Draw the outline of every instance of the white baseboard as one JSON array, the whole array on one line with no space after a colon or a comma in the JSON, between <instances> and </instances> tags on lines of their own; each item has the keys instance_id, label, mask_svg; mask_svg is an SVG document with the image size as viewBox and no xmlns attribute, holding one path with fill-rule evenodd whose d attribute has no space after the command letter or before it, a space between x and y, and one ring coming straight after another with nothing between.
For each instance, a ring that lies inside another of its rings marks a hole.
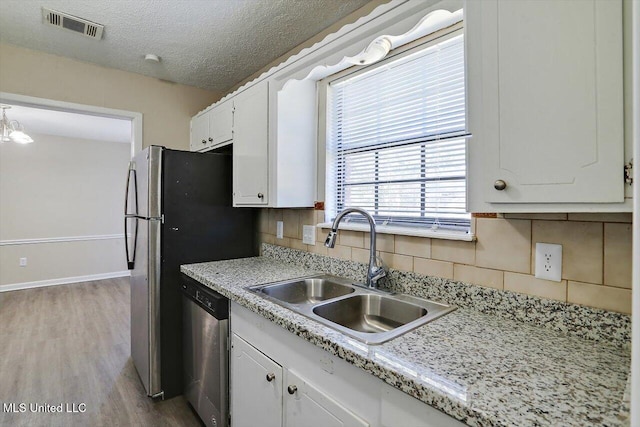
<instances>
[{"instance_id":1,"label":"white baseboard","mask_svg":"<svg viewBox=\"0 0 640 427\"><path fill-rule=\"evenodd\" d=\"M88 241L99 240L111 240L124 239L124 234L111 234L109 235L91 235L79 236L57 237L34 238L26 239L0 240L0 246L23 245L68 242Z\"/></svg>"},{"instance_id":2,"label":"white baseboard","mask_svg":"<svg viewBox=\"0 0 640 427\"><path fill-rule=\"evenodd\" d=\"M0 285L0 293L4 292L43 287L67 284L90 281L107 279L130 276L130 270L120 271L114 272L72 277L54 279L20 283Z\"/></svg>"}]
</instances>

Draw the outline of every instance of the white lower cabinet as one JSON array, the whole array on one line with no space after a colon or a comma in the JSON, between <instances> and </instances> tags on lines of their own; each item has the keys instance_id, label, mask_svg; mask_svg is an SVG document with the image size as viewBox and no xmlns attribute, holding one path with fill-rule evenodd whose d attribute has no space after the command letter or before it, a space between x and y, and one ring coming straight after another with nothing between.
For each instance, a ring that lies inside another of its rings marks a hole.
<instances>
[{"instance_id":1,"label":"white lower cabinet","mask_svg":"<svg viewBox=\"0 0 640 427\"><path fill-rule=\"evenodd\" d=\"M459 427L464 425L455 419L391 386L377 378L280 327L268 320L235 303L231 303L231 322L230 396L231 427L238 427L334 427Z\"/></svg>"},{"instance_id":2,"label":"white lower cabinet","mask_svg":"<svg viewBox=\"0 0 640 427\"><path fill-rule=\"evenodd\" d=\"M234 427L250 427L254 426L269 427L348 427L368 427L369 424L334 400L326 393L315 387L302 377L291 370L284 368L238 336L233 333L231 356L231 377L232 381L231 396L232 423Z\"/></svg>"},{"instance_id":3,"label":"white lower cabinet","mask_svg":"<svg viewBox=\"0 0 640 427\"><path fill-rule=\"evenodd\" d=\"M278 427L282 426L282 397L283 371L282 367L233 333L232 337L231 362L231 376L233 385L230 390L231 396L230 400L233 413L232 420L233 425L238 427L247 426Z\"/></svg>"},{"instance_id":4,"label":"white lower cabinet","mask_svg":"<svg viewBox=\"0 0 640 427\"><path fill-rule=\"evenodd\" d=\"M291 370L286 370L286 395L284 399L284 410L283 427L290 427L304 426L309 427L367 427L371 425L334 400L326 393L315 387Z\"/></svg>"}]
</instances>

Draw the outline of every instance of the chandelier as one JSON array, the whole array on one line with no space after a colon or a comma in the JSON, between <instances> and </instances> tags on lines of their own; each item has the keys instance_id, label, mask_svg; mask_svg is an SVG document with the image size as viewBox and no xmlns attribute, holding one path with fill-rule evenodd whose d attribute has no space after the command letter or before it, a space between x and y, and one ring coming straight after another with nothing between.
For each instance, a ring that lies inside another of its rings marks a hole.
<instances>
[{"instance_id":1,"label":"chandelier","mask_svg":"<svg viewBox=\"0 0 640 427\"><path fill-rule=\"evenodd\" d=\"M0 104L0 108L2 109L2 117L0 121L0 143L9 142L14 142L23 144L27 144L33 142L32 138L24 132L24 127L16 120L9 120L6 115L6 110L11 108L12 106Z\"/></svg>"}]
</instances>

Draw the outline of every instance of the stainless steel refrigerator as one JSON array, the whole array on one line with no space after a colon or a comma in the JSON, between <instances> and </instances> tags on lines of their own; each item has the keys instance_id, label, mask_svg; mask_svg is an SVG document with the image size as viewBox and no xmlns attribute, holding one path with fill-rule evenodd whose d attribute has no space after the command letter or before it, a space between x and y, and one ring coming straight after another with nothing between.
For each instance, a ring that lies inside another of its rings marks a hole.
<instances>
[{"instance_id":1,"label":"stainless steel refrigerator","mask_svg":"<svg viewBox=\"0 0 640 427\"><path fill-rule=\"evenodd\" d=\"M181 264L257 256L256 213L252 208L232 208L232 163L230 154L177 151L158 146L151 146L137 154L129 165L125 202L125 231L127 264L131 272L131 353L134 364L148 396L167 398L182 394L182 312L179 268Z\"/></svg>"}]
</instances>

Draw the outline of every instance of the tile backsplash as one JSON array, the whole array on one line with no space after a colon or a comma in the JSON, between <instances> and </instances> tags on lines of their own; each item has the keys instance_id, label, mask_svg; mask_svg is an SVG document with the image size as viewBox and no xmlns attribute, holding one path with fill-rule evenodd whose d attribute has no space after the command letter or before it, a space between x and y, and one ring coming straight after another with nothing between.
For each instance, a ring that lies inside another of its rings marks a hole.
<instances>
[{"instance_id":1,"label":"tile backsplash","mask_svg":"<svg viewBox=\"0 0 640 427\"><path fill-rule=\"evenodd\" d=\"M632 233L631 214L507 214L500 218L474 218L477 241L469 242L385 234L378 234L377 247L379 255L387 266L398 270L451 279L482 286L500 289L625 313L631 313L631 251ZM262 242L364 263L368 262L369 233L343 230L339 232L337 244L333 250L323 245L328 229L317 229L315 245L302 244L302 225L314 225L324 222L324 212L311 209L262 209L260 213L260 238ZM562 282L556 282L534 278L535 254L535 243L560 243L563 247ZM284 239L276 239L276 221L284 221Z\"/></svg>"}]
</instances>

